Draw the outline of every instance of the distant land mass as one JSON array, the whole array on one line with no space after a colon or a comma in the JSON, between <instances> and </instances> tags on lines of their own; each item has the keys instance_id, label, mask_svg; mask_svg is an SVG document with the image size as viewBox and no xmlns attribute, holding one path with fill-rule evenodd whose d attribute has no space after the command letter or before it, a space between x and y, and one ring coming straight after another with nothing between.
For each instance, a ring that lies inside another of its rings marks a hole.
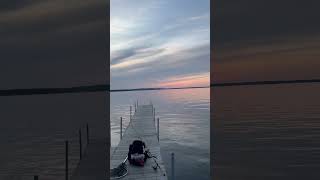
<instances>
[{"instance_id":1,"label":"distant land mass","mask_svg":"<svg viewBox=\"0 0 320 180\"><path fill-rule=\"evenodd\" d=\"M127 89L116 89L110 90L110 92L114 92L129 91L140 91L155 90L163 90L178 89L187 89L202 88L208 88L211 86L195 86L191 87L168 87L152 88L143 88Z\"/></svg>"},{"instance_id":2,"label":"distant land mass","mask_svg":"<svg viewBox=\"0 0 320 180\"><path fill-rule=\"evenodd\" d=\"M10 89L0 90L0 96L7 96L30 95L53 94L72 93L95 92L104 91L115 92L132 91L136 91L159 90L182 89L208 88L211 87L218 87L237 86L260 85L283 84L290 84L313 83L320 83L320 79L306 79L304 80L288 80L266 81L260 81L238 82L215 83L210 83L210 86L202 86L180 87L170 87L148 88L144 88L122 89L116 89L110 90L110 85L104 84L84 86L71 87L67 88L40 88L18 89Z\"/></svg>"},{"instance_id":3,"label":"distant land mass","mask_svg":"<svg viewBox=\"0 0 320 180\"><path fill-rule=\"evenodd\" d=\"M210 87L217 87L234 86L238 86L255 85L263 85L280 84L288 84L305 83L319 83L320 81L320 79L306 79L304 80L283 80L265 81L258 81L240 82L234 82L218 83L214 83L210 84Z\"/></svg>"}]
</instances>

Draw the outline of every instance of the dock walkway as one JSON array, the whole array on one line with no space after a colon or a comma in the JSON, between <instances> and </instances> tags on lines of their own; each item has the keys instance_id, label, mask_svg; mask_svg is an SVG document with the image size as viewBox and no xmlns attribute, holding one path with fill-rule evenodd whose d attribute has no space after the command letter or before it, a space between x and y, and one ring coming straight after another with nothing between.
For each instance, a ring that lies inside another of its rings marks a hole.
<instances>
[{"instance_id":1,"label":"dock walkway","mask_svg":"<svg viewBox=\"0 0 320 180\"><path fill-rule=\"evenodd\" d=\"M106 163L107 155L107 143L106 139L100 138L95 138L90 140L90 143L86 149L86 150L81 161L80 162L77 167L71 175L71 180L105 180L107 175L107 161Z\"/></svg>"},{"instance_id":2,"label":"dock walkway","mask_svg":"<svg viewBox=\"0 0 320 180\"><path fill-rule=\"evenodd\" d=\"M151 154L157 157L156 161L161 168L154 170L152 166L156 164L152 158L148 159L143 167L131 166L127 161L128 173L125 177L121 178L123 180L159 180L167 180L167 174L161 157L160 150L160 146L157 135L154 116L153 107L152 105L139 105L136 110L136 111L132 117L128 126L123 134L122 138L119 143L117 147L113 151L110 160L110 169L117 167L126 157L129 149L129 145L135 140L140 140L144 141Z\"/></svg>"}]
</instances>

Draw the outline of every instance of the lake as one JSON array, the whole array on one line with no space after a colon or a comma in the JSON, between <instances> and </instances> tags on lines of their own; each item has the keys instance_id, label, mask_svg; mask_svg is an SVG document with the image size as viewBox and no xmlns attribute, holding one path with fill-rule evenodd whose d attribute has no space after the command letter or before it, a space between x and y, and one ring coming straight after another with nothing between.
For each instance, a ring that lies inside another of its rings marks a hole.
<instances>
[{"instance_id":1,"label":"lake","mask_svg":"<svg viewBox=\"0 0 320 180\"><path fill-rule=\"evenodd\" d=\"M140 91L116 92L112 92L110 96L111 105L110 109L111 133L111 146L116 147L120 139L120 117L124 118L123 123L125 128L129 122L130 104L133 108L134 101L138 100L140 104L149 104L151 100L156 110L156 117L160 117L160 141L161 153L169 179L170 177L171 157L170 153L175 152L175 171L176 179L195 180L193 179L204 180L210 179L210 94L210 88L205 88L201 89L190 89L168 90Z\"/></svg>"},{"instance_id":2,"label":"lake","mask_svg":"<svg viewBox=\"0 0 320 180\"><path fill-rule=\"evenodd\" d=\"M212 96L213 106L211 137L210 138L209 105L210 93L208 89L163 90L157 91L111 92L111 124L112 146L116 146L119 141L119 116L125 117L124 128L128 124L129 108L138 98L140 104L152 101L156 109L156 116L160 118L160 138L161 152L169 176L170 172L170 153L174 151L176 160L176 173L177 179L209 179L209 143L211 138L213 147L213 171L214 179L222 180L237 179L319 179L320 157L320 102L318 96L320 84L298 84L251 86L225 87L214 88ZM64 142L67 138L70 142L70 171L75 167L78 161L78 128L84 129L86 122L98 137L106 131L98 130L106 113L103 104L108 103L103 93L81 93L77 94L6 97L1 97L1 112L0 141L1 146L0 163L0 179L21 179L32 180L33 175L38 174L42 179L51 180L64 178Z\"/></svg>"},{"instance_id":3,"label":"lake","mask_svg":"<svg viewBox=\"0 0 320 180\"><path fill-rule=\"evenodd\" d=\"M105 92L98 92L96 93L55 94L49 95L20 96L0 97L0 117L1 121L0 132L0 180L33 180L33 175L39 175L39 180L55 180L64 179L65 173L65 140L69 141L69 174L70 176L79 161L79 139L78 132L81 127L83 140L84 149L86 145L85 136L85 127L87 122L91 130L90 137L106 137L106 131L105 127L106 121L102 121L107 118L107 101Z\"/></svg>"},{"instance_id":4,"label":"lake","mask_svg":"<svg viewBox=\"0 0 320 180\"><path fill-rule=\"evenodd\" d=\"M320 84L293 84L249 86L227 87L220 87L214 88L212 96L214 105L212 125L213 125L212 133L213 153L212 157L214 166L213 169L214 179L219 180L242 179L250 180L263 179L277 179L281 180L286 179L320 179L320 175L318 171L320 168L320 102L319 94L320 90Z\"/></svg>"},{"instance_id":5,"label":"lake","mask_svg":"<svg viewBox=\"0 0 320 180\"><path fill-rule=\"evenodd\" d=\"M78 164L79 156L78 131L80 127L85 137L85 126L88 122L91 130L90 137L105 137L106 133L105 126L106 121L100 121L107 118L107 102L104 92L96 93L83 93L29 96L1 97L0 105L1 109L0 144L1 149L0 158L0 179L32 180L34 175L39 175L39 179L51 180L64 179L65 151L64 141L69 139L69 170L70 174ZM129 108L137 98L140 104L152 101L156 109L156 117L160 117L160 141L162 157L170 176L170 154L174 151L176 162L176 179L209 179L209 147L210 143L209 102L209 88L205 89L164 90L156 91L116 92L111 92L111 124L112 146L116 146L119 141L119 116L125 117L124 128L128 124ZM83 139L84 148L87 142Z\"/></svg>"}]
</instances>

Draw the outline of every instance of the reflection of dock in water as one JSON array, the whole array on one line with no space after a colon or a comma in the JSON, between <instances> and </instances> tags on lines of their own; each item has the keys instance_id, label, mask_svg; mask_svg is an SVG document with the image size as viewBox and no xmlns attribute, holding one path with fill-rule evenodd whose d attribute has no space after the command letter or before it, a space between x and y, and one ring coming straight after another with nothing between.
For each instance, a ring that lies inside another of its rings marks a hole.
<instances>
[{"instance_id":1,"label":"reflection of dock in water","mask_svg":"<svg viewBox=\"0 0 320 180\"><path fill-rule=\"evenodd\" d=\"M156 161L160 167L155 170L153 167L156 164L152 158L147 159L143 167L140 167L129 165L129 162L125 163L127 164L128 173L125 177L121 178L125 180L129 179L144 180L166 180L167 176L165 168L161 157L160 150L160 146L157 133L155 124L154 109L152 105L139 105L136 110L134 115L131 118L130 122L123 135L117 147L113 151L111 157L110 167L111 169L115 168L124 161L127 155L129 149L129 145L135 140L141 140L145 142L147 150L148 148L152 155L156 156Z\"/></svg>"}]
</instances>

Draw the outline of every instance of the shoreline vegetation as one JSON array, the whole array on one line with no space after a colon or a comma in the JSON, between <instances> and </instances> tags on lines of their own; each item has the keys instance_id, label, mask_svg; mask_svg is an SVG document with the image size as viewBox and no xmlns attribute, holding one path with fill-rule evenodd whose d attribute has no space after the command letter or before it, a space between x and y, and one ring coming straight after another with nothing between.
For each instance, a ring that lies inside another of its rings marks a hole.
<instances>
[{"instance_id":1,"label":"shoreline vegetation","mask_svg":"<svg viewBox=\"0 0 320 180\"><path fill-rule=\"evenodd\" d=\"M190 89L203 88L218 87L237 86L260 85L284 84L290 84L313 83L320 83L320 79L306 79L304 80L289 80L267 81L258 81L238 82L216 83L211 83L210 86L204 86L182 87L173 87L151 88L144 88L122 89L111 89L110 91L110 85L104 84L86 86L82 86L66 88L40 88L18 89L12 89L0 90L0 96L7 96L30 95L52 94L73 93L92 92L107 91L112 92L135 91L142 91L159 90L182 89Z\"/></svg>"}]
</instances>

